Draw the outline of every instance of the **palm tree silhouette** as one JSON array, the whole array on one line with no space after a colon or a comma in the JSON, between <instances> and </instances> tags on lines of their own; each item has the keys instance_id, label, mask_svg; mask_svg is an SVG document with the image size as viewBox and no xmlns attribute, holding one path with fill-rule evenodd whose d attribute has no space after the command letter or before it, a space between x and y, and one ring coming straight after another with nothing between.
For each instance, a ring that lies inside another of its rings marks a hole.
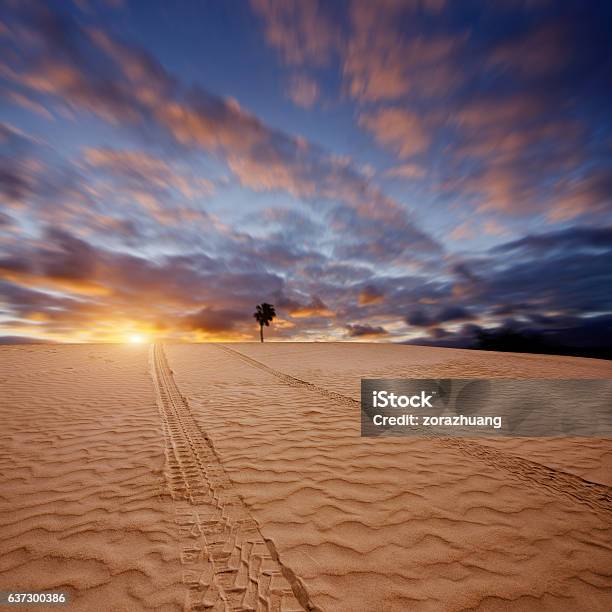
<instances>
[{"instance_id":1,"label":"palm tree silhouette","mask_svg":"<svg viewBox=\"0 0 612 612\"><path fill-rule=\"evenodd\" d=\"M256 319L260 326L260 339L262 343L264 342L263 331L264 325L268 327L270 323L276 316L275 307L271 304L263 303L256 306L256 312L252 315Z\"/></svg>"}]
</instances>

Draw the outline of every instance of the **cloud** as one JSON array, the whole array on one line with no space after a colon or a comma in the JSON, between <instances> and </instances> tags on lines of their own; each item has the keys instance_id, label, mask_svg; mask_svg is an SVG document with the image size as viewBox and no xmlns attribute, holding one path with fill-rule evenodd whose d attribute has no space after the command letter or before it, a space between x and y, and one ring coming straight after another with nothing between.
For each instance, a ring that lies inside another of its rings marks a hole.
<instances>
[{"instance_id":1,"label":"cloud","mask_svg":"<svg viewBox=\"0 0 612 612\"><path fill-rule=\"evenodd\" d=\"M324 65L328 63L330 56L337 43L338 32L332 21L325 12L325 5L317 0L312 0L305 2L298 0L288 0L280 2L276 0L251 0L251 8L264 20L265 28L265 36L268 44L278 49L284 61L292 65L301 65L305 64Z\"/></svg>"},{"instance_id":2,"label":"cloud","mask_svg":"<svg viewBox=\"0 0 612 612\"><path fill-rule=\"evenodd\" d=\"M548 214L549 219L554 222L567 221L586 214L590 214L600 218L604 217L612 212L612 176L609 168L603 167L588 170L581 176L569 180L564 177L559 180L556 187L556 196Z\"/></svg>"},{"instance_id":3,"label":"cloud","mask_svg":"<svg viewBox=\"0 0 612 612\"><path fill-rule=\"evenodd\" d=\"M373 304L381 304L384 300L384 291L380 288L373 285L368 284L361 289L359 293L358 302L360 306L365 306Z\"/></svg>"},{"instance_id":4,"label":"cloud","mask_svg":"<svg viewBox=\"0 0 612 612\"><path fill-rule=\"evenodd\" d=\"M415 91L442 92L457 80L455 66L449 63L463 38L439 34L429 37L416 35L403 37L401 23L415 19L415 14L438 14L446 3L441 0L412 1L400 2L395 0L373 3L366 0L354 0L348 4L348 27L342 27L340 19L331 17L339 10L330 10L326 4L314 0L310 2L267 0L252 0L251 5L264 22L264 33L267 43L278 50L283 62L292 65L321 67L328 65L334 56L339 58L346 89L351 96L363 102L396 100L406 93Z\"/></svg>"},{"instance_id":5,"label":"cloud","mask_svg":"<svg viewBox=\"0 0 612 612\"><path fill-rule=\"evenodd\" d=\"M373 326L366 324L365 325L359 324L350 324L346 326L347 334L350 337L372 337L384 335L388 333L383 327L379 326Z\"/></svg>"},{"instance_id":6,"label":"cloud","mask_svg":"<svg viewBox=\"0 0 612 612\"><path fill-rule=\"evenodd\" d=\"M319 86L315 80L303 74L296 74L291 77L287 93L289 97L296 105L306 109L311 109L318 99L320 94Z\"/></svg>"},{"instance_id":7,"label":"cloud","mask_svg":"<svg viewBox=\"0 0 612 612\"><path fill-rule=\"evenodd\" d=\"M495 219L491 219L483 222L483 229L486 234L492 236L502 236L508 233L507 229L497 221Z\"/></svg>"},{"instance_id":8,"label":"cloud","mask_svg":"<svg viewBox=\"0 0 612 612\"><path fill-rule=\"evenodd\" d=\"M476 96L453 115L453 122L457 129L456 136L449 148L455 161L444 172L449 174L446 184L446 189L471 196L479 211L489 211L524 216L547 212L551 220L569 219L587 213L600 215L611 208L610 199L612 193L604 178L605 172L599 163L587 170L580 170L587 154L588 133L583 123L571 118L564 118L548 92L509 95L504 99Z\"/></svg>"},{"instance_id":9,"label":"cloud","mask_svg":"<svg viewBox=\"0 0 612 612\"><path fill-rule=\"evenodd\" d=\"M425 176L425 170L421 166L410 163L405 163L385 170L385 175L390 177L397 178L412 179L417 178L421 178Z\"/></svg>"},{"instance_id":10,"label":"cloud","mask_svg":"<svg viewBox=\"0 0 612 612\"><path fill-rule=\"evenodd\" d=\"M602 3L589 7L588 12L580 1L550 2L527 6L517 3L487 3L479 9L479 20L461 17L452 3L440 2L354 0L335 9L333 24L325 11L313 11L309 27L327 32L336 28L335 44L324 45L320 58L336 60L342 91L357 102L357 123L400 160L419 154L430 158L421 162L432 168L430 190L443 186L448 197L474 207L478 213L496 213L517 217L543 215L549 223L603 219L612 211L609 152L603 141L612 128L607 109L611 103L610 88L604 76L612 70L610 41L600 26L610 18ZM286 9L283 21L276 19L273 26L289 41L302 67L313 65L304 42L305 29L297 13ZM421 178L420 166L400 165L386 174L391 177Z\"/></svg>"},{"instance_id":11,"label":"cloud","mask_svg":"<svg viewBox=\"0 0 612 612\"><path fill-rule=\"evenodd\" d=\"M317 192L317 187L312 177L294 171L283 158L275 154L264 154L261 159L248 157L232 156L228 157L228 165L242 185L256 191L285 191L297 198L313 198Z\"/></svg>"},{"instance_id":12,"label":"cloud","mask_svg":"<svg viewBox=\"0 0 612 612\"><path fill-rule=\"evenodd\" d=\"M418 3L387 2L383 3L373 3L366 0L358 0L350 4L351 34L344 49L342 71L350 95L362 102L375 102L396 100L408 94L442 95L458 82L458 74L452 61L462 40L461 36L438 34L428 36L412 31L409 26L403 31L402 24L410 24L414 19L413 11ZM405 36L404 31L410 31L411 35Z\"/></svg>"},{"instance_id":13,"label":"cloud","mask_svg":"<svg viewBox=\"0 0 612 612\"><path fill-rule=\"evenodd\" d=\"M20 205L25 197L36 191L38 164L32 162L30 152L36 145L34 140L13 126L0 122L0 193L7 205L16 206Z\"/></svg>"},{"instance_id":14,"label":"cloud","mask_svg":"<svg viewBox=\"0 0 612 612\"><path fill-rule=\"evenodd\" d=\"M140 150L119 150L104 148L87 148L84 152L85 161L93 168L100 169L122 180L122 187L150 192L154 188L164 190L173 189L179 192L183 197L191 200L199 196L208 196L214 191L213 182L202 178L190 176L177 170L165 160Z\"/></svg>"},{"instance_id":15,"label":"cloud","mask_svg":"<svg viewBox=\"0 0 612 612\"><path fill-rule=\"evenodd\" d=\"M136 129L147 127L147 138L182 147L191 152L203 151L225 160L240 184L255 191L282 191L320 207L321 202L351 208L360 222L355 234L357 238L368 222L405 228L413 234L425 234L418 229L405 206L384 194L348 160L338 158L309 142L273 129L245 110L235 100L221 98L201 88L185 86L147 52L114 39L99 29L86 29L45 9L41 9L24 21L30 38L35 41L24 55L17 69L10 70L8 76L21 85L46 96L51 96L72 107L91 112L111 123ZM140 204L156 213L160 221L164 223L163 213L154 194L142 192L133 196ZM132 156L123 170L113 164L113 172L131 173L132 177L142 176L143 162L152 167L152 160L135 160ZM312 11L302 8L302 2L293 7L299 11ZM406 249L402 255L413 258Z\"/></svg>"},{"instance_id":16,"label":"cloud","mask_svg":"<svg viewBox=\"0 0 612 612\"><path fill-rule=\"evenodd\" d=\"M54 116L44 106L33 100L25 96L19 92L11 91L6 94L6 97L13 103L21 107L31 111L47 119L53 120Z\"/></svg>"},{"instance_id":17,"label":"cloud","mask_svg":"<svg viewBox=\"0 0 612 612\"><path fill-rule=\"evenodd\" d=\"M437 334L413 339L407 342L409 344L456 348L475 348L498 351L547 353L597 357L608 359L612 358L612 315L607 314L589 318L575 317L550 317L544 324L536 325L511 319L506 321L501 325L485 329L477 325L466 324L456 331L450 331L439 329Z\"/></svg>"},{"instance_id":18,"label":"cloud","mask_svg":"<svg viewBox=\"0 0 612 612\"><path fill-rule=\"evenodd\" d=\"M608 289L612 282L612 273L607 262L612 254L612 235L609 227L595 228L577 227L558 231L530 235L498 245L489 251L489 256L462 262L461 268L466 274L459 274L453 288L455 299L460 299L482 312L486 307L492 313L511 312L510 307L519 308L522 316L532 313L562 313L574 316L590 312L594 314L612 311L612 296Z\"/></svg>"},{"instance_id":19,"label":"cloud","mask_svg":"<svg viewBox=\"0 0 612 612\"><path fill-rule=\"evenodd\" d=\"M458 321L472 319L473 315L465 308L461 306L447 306L435 312L426 311L421 308L414 310L407 315L405 320L410 326L425 327L435 327L442 323L454 321Z\"/></svg>"},{"instance_id":20,"label":"cloud","mask_svg":"<svg viewBox=\"0 0 612 612\"><path fill-rule=\"evenodd\" d=\"M519 72L528 76L537 78L562 69L566 63L568 51L567 42L568 33L562 20L535 27L513 39L503 41L495 47L489 56L488 61L491 65L504 71Z\"/></svg>"},{"instance_id":21,"label":"cloud","mask_svg":"<svg viewBox=\"0 0 612 612\"><path fill-rule=\"evenodd\" d=\"M595 249L600 250L612 249L612 227L575 227L553 232L534 234L529 234L521 238L492 247L492 252L497 253L519 252L537 255L557 252L561 254L571 251L575 252L579 251L588 252Z\"/></svg>"},{"instance_id":22,"label":"cloud","mask_svg":"<svg viewBox=\"0 0 612 612\"><path fill-rule=\"evenodd\" d=\"M388 107L371 113L362 114L359 119L359 124L374 134L375 139L381 144L393 150L401 158L406 158L425 151L430 143L431 139L423 124L422 118L415 113L405 109Z\"/></svg>"},{"instance_id":23,"label":"cloud","mask_svg":"<svg viewBox=\"0 0 612 612\"><path fill-rule=\"evenodd\" d=\"M195 330L209 332L224 332L233 331L238 323L244 322L246 317L245 312L229 309L217 309L206 307L193 314L185 316L182 320L182 327L191 330Z\"/></svg>"},{"instance_id":24,"label":"cloud","mask_svg":"<svg viewBox=\"0 0 612 612\"><path fill-rule=\"evenodd\" d=\"M473 223L469 221L466 221L455 227L453 231L448 235L452 240L456 240L458 241L472 238L475 235Z\"/></svg>"},{"instance_id":25,"label":"cloud","mask_svg":"<svg viewBox=\"0 0 612 612\"><path fill-rule=\"evenodd\" d=\"M33 337L23 336L0 336L0 345L13 345L36 344L40 344L49 343L50 341L45 339Z\"/></svg>"},{"instance_id":26,"label":"cloud","mask_svg":"<svg viewBox=\"0 0 612 612\"><path fill-rule=\"evenodd\" d=\"M328 308L326 304L317 296L313 296L309 303L305 305L298 305L289 309L289 313L291 317L300 319L303 318L309 318L322 317L326 318L335 316L334 312Z\"/></svg>"},{"instance_id":27,"label":"cloud","mask_svg":"<svg viewBox=\"0 0 612 612\"><path fill-rule=\"evenodd\" d=\"M533 329L549 329L551 320L569 330L583 314L612 311L610 260L612 253L612 229L587 227L527 236L490 250L487 256L449 263L449 279L424 275L381 277L367 268L330 262L319 254L312 264L302 266L300 255L290 258L269 248L267 240L236 240L230 235L212 258L194 250L183 255L149 259L103 249L67 233L51 230L35 242L24 241L11 246L12 256L0 259L1 290L6 303L3 315L20 320L19 334L24 334L23 325L35 323L38 334L61 340L77 329L98 333L97 339L108 338L135 320L143 327L174 338L251 338L254 331L250 315L254 304L264 300L274 303L286 324L280 325L275 333L282 338L300 337L304 333L348 333L347 325L380 327L380 320L394 323L394 337L398 336L397 325L405 319L405 333L414 333L414 329L426 329L433 340L452 342L457 324L469 321L484 329L504 326L509 315ZM272 214L288 226L280 225L281 233L292 230L291 216ZM282 274L270 273L276 261ZM289 269L295 270L287 280L282 272ZM463 292L453 291L460 284ZM362 318L367 311L370 322Z\"/></svg>"},{"instance_id":28,"label":"cloud","mask_svg":"<svg viewBox=\"0 0 612 612\"><path fill-rule=\"evenodd\" d=\"M37 329L48 337L60 338L75 332L82 334L106 333L103 338L116 338L117 331L137 322L140 327L157 329L174 336L180 332L198 332L244 338L254 330L250 314L254 304L266 297L283 293L284 279L266 271L253 269L252 258L228 266L228 261L239 255L230 245L218 259L211 259L196 251L184 256L167 256L151 260L94 246L68 233L50 228L38 243L23 243L13 249L13 257L0 259L0 285L6 298L6 313L24 321L33 317L43 322ZM56 296L59 289L62 297Z\"/></svg>"},{"instance_id":29,"label":"cloud","mask_svg":"<svg viewBox=\"0 0 612 612\"><path fill-rule=\"evenodd\" d=\"M343 234L347 238L336 243L333 248L335 255L339 258L373 263L390 262L409 262L415 265L425 264L428 260L437 260L442 251L439 244L417 228L405 214L390 207L385 211L373 206L367 215L358 215L352 208L339 206L330 212L330 223L335 232Z\"/></svg>"}]
</instances>

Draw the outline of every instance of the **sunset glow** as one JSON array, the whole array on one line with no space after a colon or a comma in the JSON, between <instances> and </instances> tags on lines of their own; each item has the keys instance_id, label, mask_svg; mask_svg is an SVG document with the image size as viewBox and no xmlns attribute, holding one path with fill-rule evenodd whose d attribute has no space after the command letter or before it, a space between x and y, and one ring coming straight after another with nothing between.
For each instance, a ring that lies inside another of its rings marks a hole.
<instances>
[{"instance_id":1,"label":"sunset glow","mask_svg":"<svg viewBox=\"0 0 612 612\"><path fill-rule=\"evenodd\" d=\"M483 331L536 333L560 342L601 343L612 336L612 200L611 39L603 26L612 20L611 3L552 2L281 2L253 0L237 3L186 2L174 11L161 2L5 3L0 10L1 86L0 341L143 342L153 337L177 341L258 340L259 330L251 314L256 303L274 303L278 317L266 332L268 340L401 342L470 347Z\"/></svg>"}]
</instances>

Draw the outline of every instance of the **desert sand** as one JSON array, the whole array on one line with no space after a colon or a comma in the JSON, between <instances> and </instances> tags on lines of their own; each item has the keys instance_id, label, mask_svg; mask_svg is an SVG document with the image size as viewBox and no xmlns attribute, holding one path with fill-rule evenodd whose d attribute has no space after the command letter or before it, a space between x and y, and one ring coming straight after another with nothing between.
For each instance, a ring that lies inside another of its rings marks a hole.
<instances>
[{"instance_id":1,"label":"desert sand","mask_svg":"<svg viewBox=\"0 0 612 612\"><path fill-rule=\"evenodd\" d=\"M560 610L611 610L612 602L612 440L587 438L442 440L406 438L361 438L358 400L360 377L612 378L612 363L598 360L480 352L380 344L265 344L134 346L110 345L21 346L0 348L0 416L2 420L0 526L0 590L63 590L70 594L69 610L355 610L359 611Z\"/></svg>"}]
</instances>

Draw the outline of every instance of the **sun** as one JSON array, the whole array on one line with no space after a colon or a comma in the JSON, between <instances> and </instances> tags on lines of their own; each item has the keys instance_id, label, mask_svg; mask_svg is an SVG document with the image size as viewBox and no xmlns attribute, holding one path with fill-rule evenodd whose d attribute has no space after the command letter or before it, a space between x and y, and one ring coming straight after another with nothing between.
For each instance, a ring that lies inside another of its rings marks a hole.
<instances>
[{"instance_id":1,"label":"sun","mask_svg":"<svg viewBox=\"0 0 612 612\"><path fill-rule=\"evenodd\" d=\"M139 334L133 334L129 336L129 343L134 344L140 344L144 342L145 341L145 337L143 335Z\"/></svg>"}]
</instances>

